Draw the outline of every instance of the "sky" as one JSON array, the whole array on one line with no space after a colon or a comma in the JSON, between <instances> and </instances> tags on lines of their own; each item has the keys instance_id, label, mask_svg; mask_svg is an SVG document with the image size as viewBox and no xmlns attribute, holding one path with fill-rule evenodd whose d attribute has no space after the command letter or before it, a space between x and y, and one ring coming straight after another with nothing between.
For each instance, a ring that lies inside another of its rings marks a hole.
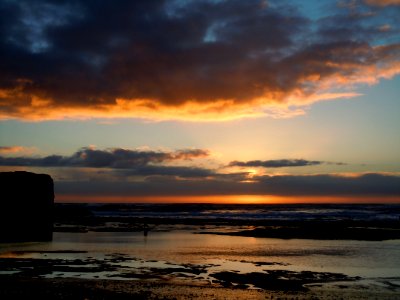
<instances>
[{"instance_id":1,"label":"sky","mask_svg":"<svg viewBox=\"0 0 400 300\"><path fill-rule=\"evenodd\" d=\"M78 0L60 1L0 0L0 171L26 171L50 174L55 180L56 202L207 202L230 203L313 203L317 202L374 203L400 202L400 0L246 1L237 0L105 1Z\"/></svg>"}]
</instances>

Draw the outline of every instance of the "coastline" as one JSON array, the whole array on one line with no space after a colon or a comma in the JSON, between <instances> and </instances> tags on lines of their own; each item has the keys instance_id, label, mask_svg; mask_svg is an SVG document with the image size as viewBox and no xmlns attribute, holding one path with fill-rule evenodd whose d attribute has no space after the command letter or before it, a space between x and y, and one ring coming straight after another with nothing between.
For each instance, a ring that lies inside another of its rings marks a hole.
<instances>
[{"instance_id":1,"label":"coastline","mask_svg":"<svg viewBox=\"0 0 400 300\"><path fill-rule=\"evenodd\" d=\"M399 221L395 218L361 218L352 211L354 218L335 219L332 215L326 218L318 218L318 213L308 218L281 218L286 212L279 211L279 218L234 218L221 206L214 212L207 207L208 218L193 210L182 218L177 218L160 209L153 215L152 207L140 217L121 216L114 211L102 211L101 215L89 211L83 206L66 205L56 216L53 242L0 245L0 299L36 298L50 299L244 299L400 299L400 275L398 271L400 250ZM130 210L123 206L119 210L129 215ZM251 208L241 214L254 216ZM183 208L174 206L172 210Z\"/></svg>"},{"instance_id":2,"label":"coastline","mask_svg":"<svg viewBox=\"0 0 400 300\"><path fill-rule=\"evenodd\" d=\"M334 240L352 240L379 241L395 239L400 239L400 204L366 205L358 204L354 205L314 204L292 205L257 205L187 204L65 204L56 204L54 232L85 232L89 231L106 232L149 232L153 230L175 230L177 226L190 227L197 233L229 235L264 238L299 239Z\"/></svg>"}]
</instances>

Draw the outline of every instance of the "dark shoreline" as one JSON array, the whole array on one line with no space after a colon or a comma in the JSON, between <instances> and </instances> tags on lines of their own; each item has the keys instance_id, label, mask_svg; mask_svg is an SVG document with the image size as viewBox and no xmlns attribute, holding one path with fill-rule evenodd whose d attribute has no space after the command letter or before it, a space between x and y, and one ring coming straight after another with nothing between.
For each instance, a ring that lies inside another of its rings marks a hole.
<instances>
[{"instance_id":1,"label":"dark shoreline","mask_svg":"<svg viewBox=\"0 0 400 300\"><path fill-rule=\"evenodd\" d=\"M400 292L379 288L367 288L363 286L348 286L341 284L327 287L315 286L309 291L284 291L250 290L228 287L216 287L175 282L158 282L142 280L138 281L103 280L94 280L70 278L66 279L20 278L8 278L0 275L0 298L5 300L30 299L49 299L72 300L80 299L103 300L118 300L133 299L142 300L146 299L161 300L180 300L203 299L226 300L230 299L245 300L274 299L301 300L313 300L317 299L324 300L340 299L344 300L363 299L368 300L372 299L389 300L400 299Z\"/></svg>"},{"instance_id":2,"label":"dark shoreline","mask_svg":"<svg viewBox=\"0 0 400 300\"><path fill-rule=\"evenodd\" d=\"M264 290L293 292L308 291L307 284L323 284L331 282L356 282L362 277L352 277L341 273L306 271L295 271L280 269L269 270L261 269L246 273L241 273L234 270L216 270L210 271L210 267L219 266L214 264L167 263L164 267L158 266L145 267L145 262L158 262L154 260L146 261L138 258L120 254L113 254L101 259L90 258L78 259L47 258L48 253L77 253L69 250L59 251L34 251L15 252L9 253L12 257L0 258L0 264L3 272L11 272L0 276L7 279L46 278L71 278L77 271L80 275L89 275L81 278L92 279L99 278L98 274L106 272L101 279L112 280L150 280L160 282L176 282L183 279L190 284L201 284L210 287L226 287L238 289L248 289L252 287ZM125 267L121 270L119 265L134 262L139 263L140 267L132 268ZM260 266L283 265L275 262L256 262L252 264ZM21 258L20 254L37 254L42 254L42 258Z\"/></svg>"},{"instance_id":3,"label":"dark shoreline","mask_svg":"<svg viewBox=\"0 0 400 300\"><path fill-rule=\"evenodd\" d=\"M168 225L172 226L179 225L198 226L205 229L193 233L202 234L211 234L266 238L293 239L334 240L345 240L378 241L400 239L400 228L399 223L387 222L382 223L370 222L363 223L355 222L346 222L336 221L332 222L316 221L298 222L264 222L251 223L243 221L239 222L230 222L215 220L189 220L181 221L166 219L161 220L148 218L127 220L122 220L118 218L114 218L111 220L97 220L88 225L85 221L84 224L57 224L54 229L55 232L86 232L90 231L103 232L134 232L149 231L160 225ZM118 223L118 227L112 226L107 226L107 222ZM228 228L232 229L227 232L221 232L221 228ZM244 227L252 227L252 229L242 230ZM144 230L144 223L147 227ZM207 229L212 226L212 230Z\"/></svg>"},{"instance_id":4,"label":"dark shoreline","mask_svg":"<svg viewBox=\"0 0 400 300\"><path fill-rule=\"evenodd\" d=\"M225 235L265 238L294 239L332 240L349 240L372 241L380 241L396 239L400 239L400 231L399 224L389 222L383 223L369 222L360 224L359 222L343 222L337 221L333 222L313 221L309 221L301 224L285 224L284 226L276 224L272 225L259 227L249 230L245 230L225 233L223 232L202 232L205 233L209 233Z\"/></svg>"},{"instance_id":5,"label":"dark shoreline","mask_svg":"<svg viewBox=\"0 0 400 300\"><path fill-rule=\"evenodd\" d=\"M169 231L178 226L196 226L196 233L218 234L265 238L335 240L353 240L380 241L400 238L400 205L376 204L302 204L288 205L274 204L270 205L252 204L248 205L244 204L111 204L55 204L55 232L85 232L89 231L106 232L142 232L157 231L161 227L170 227Z\"/></svg>"},{"instance_id":6,"label":"dark shoreline","mask_svg":"<svg viewBox=\"0 0 400 300\"><path fill-rule=\"evenodd\" d=\"M350 240L381 241L395 239L400 239L400 221L379 221L375 220L371 221L362 221L340 220L335 221L325 220L290 221L272 220L245 220L205 219L195 218L197 219L147 218L109 217L94 217L90 217L55 223L54 232L86 232L90 231L103 232L132 232L169 231L185 227L192 228L194 233L205 234L212 234L267 238L294 239L335 240Z\"/></svg>"}]
</instances>

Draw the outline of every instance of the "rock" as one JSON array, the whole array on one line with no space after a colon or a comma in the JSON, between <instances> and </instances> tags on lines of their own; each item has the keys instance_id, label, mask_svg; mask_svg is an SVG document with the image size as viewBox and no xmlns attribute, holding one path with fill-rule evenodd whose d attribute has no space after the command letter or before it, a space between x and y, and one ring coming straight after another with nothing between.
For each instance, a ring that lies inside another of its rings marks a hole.
<instances>
[{"instance_id":1,"label":"rock","mask_svg":"<svg viewBox=\"0 0 400 300\"><path fill-rule=\"evenodd\" d=\"M52 240L53 226L54 185L51 176L44 174L38 174L27 172L18 171L16 172L0 172L0 242L42 241L47 241Z\"/></svg>"}]
</instances>

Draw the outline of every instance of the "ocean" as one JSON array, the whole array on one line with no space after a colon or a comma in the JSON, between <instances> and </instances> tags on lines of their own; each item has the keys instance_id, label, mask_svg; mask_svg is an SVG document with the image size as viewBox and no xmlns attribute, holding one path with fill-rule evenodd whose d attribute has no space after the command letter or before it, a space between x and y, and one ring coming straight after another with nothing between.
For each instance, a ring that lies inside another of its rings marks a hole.
<instances>
[{"instance_id":1,"label":"ocean","mask_svg":"<svg viewBox=\"0 0 400 300\"><path fill-rule=\"evenodd\" d=\"M334 226L351 221L364 226L393 226L389 230L398 232L400 205L386 204L380 205L259 205L170 204L57 204L56 220L55 229L52 242L0 244L0 276L33 276L45 278L74 278L126 280L161 280L220 285L239 285L249 289L267 289L272 287L265 282L279 284L283 279L300 284L293 289L325 285L351 286L400 290L400 239L366 240L355 237L346 239L278 238L254 236L241 234L262 227L282 227L284 223L290 226L310 222L318 227L321 222L333 222ZM255 280L253 274L266 280Z\"/></svg>"},{"instance_id":2,"label":"ocean","mask_svg":"<svg viewBox=\"0 0 400 300\"><path fill-rule=\"evenodd\" d=\"M344 220L400 220L400 204L246 204L138 204L127 204L84 204L80 207L84 207L94 215L106 217L153 218L194 219L206 219L210 220L215 219L236 220L288 220L292 221L297 220L301 221L319 219Z\"/></svg>"}]
</instances>

